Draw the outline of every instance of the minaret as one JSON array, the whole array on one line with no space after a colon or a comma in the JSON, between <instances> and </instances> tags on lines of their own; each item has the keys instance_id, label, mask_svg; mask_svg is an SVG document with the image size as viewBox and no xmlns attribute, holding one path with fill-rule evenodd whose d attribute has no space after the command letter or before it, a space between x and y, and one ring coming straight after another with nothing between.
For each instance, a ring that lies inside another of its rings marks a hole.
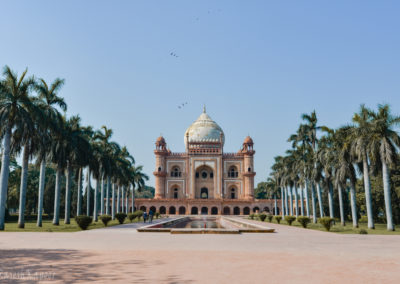
<instances>
[{"instance_id":1,"label":"minaret","mask_svg":"<svg viewBox=\"0 0 400 284\"><path fill-rule=\"evenodd\" d=\"M244 170L243 174L244 180L245 195L244 198L249 200L253 200L254 198L254 177L256 174L254 171L254 156L255 152L253 148L254 143L250 136L247 136L244 141L242 151L241 151L244 156Z\"/></svg>"},{"instance_id":2,"label":"minaret","mask_svg":"<svg viewBox=\"0 0 400 284\"><path fill-rule=\"evenodd\" d=\"M156 168L154 173L153 173L155 177L155 199L158 199L165 198L165 189L166 167L166 158L164 158L168 155L168 151L167 151L165 139L161 136L156 140L156 148L154 152L156 156Z\"/></svg>"}]
</instances>

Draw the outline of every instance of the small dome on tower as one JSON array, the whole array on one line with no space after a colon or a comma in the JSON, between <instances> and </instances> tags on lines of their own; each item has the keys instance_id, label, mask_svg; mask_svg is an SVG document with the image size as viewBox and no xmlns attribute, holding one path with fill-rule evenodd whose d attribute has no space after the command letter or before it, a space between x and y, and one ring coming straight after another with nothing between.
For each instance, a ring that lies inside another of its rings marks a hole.
<instances>
[{"instance_id":1,"label":"small dome on tower","mask_svg":"<svg viewBox=\"0 0 400 284\"><path fill-rule=\"evenodd\" d=\"M252 138L249 136L247 136L244 141L243 144L254 144Z\"/></svg>"},{"instance_id":2,"label":"small dome on tower","mask_svg":"<svg viewBox=\"0 0 400 284\"><path fill-rule=\"evenodd\" d=\"M157 138L156 143L156 144L165 145L166 143L164 137L161 136Z\"/></svg>"}]
</instances>

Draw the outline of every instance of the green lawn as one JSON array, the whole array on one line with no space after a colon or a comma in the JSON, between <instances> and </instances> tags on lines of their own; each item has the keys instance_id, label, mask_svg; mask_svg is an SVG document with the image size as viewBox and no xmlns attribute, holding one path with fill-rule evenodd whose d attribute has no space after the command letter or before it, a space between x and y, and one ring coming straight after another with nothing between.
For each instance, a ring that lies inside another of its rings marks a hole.
<instances>
[{"instance_id":1,"label":"green lawn","mask_svg":"<svg viewBox=\"0 0 400 284\"><path fill-rule=\"evenodd\" d=\"M354 229L352 226L352 222L348 222L345 227L337 223L337 225L333 225L330 232L338 233L343 234L359 234L360 229L365 229L369 234L384 235L400 235L400 227L397 227L397 231L387 231L386 224L375 224L375 230L368 229L366 223L359 223L359 228ZM324 231L326 232L325 228L319 223L315 224L311 223L307 225L307 229L310 229ZM302 228L301 224L296 221L295 220L292 224L293 227L298 227ZM288 225L283 219L280 224L283 225ZM272 222L273 223L277 224L275 217ZM268 223L268 219L264 221Z\"/></svg>"},{"instance_id":2,"label":"green lawn","mask_svg":"<svg viewBox=\"0 0 400 284\"><path fill-rule=\"evenodd\" d=\"M18 222L9 222L5 224L5 232L73 232L81 230L76 223L74 218L71 218L71 224L67 225L63 223L63 220L60 220L60 226L53 225L51 220L43 220L42 227L36 227L36 221L25 221L25 228L23 229L18 228ZM100 220L97 222L93 222L88 228L88 230L101 228L105 228L103 224ZM118 220L113 220L108 223L108 226L114 226L119 224ZM125 224L130 223L129 219L125 219ZM136 219L132 222L138 222Z\"/></svg>"}]
</instances>

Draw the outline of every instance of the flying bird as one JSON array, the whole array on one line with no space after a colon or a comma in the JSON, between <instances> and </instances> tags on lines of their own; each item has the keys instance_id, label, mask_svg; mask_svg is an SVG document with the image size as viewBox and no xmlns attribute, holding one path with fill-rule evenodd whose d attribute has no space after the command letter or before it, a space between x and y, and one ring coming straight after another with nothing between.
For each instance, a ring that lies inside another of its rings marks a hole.
<instances>
[{"instance_id":1,"label":"flying bird","mask_svg":"<svg viewBox=\"0 0 400 284\"><path fill-rule=\"evenodd\" d=\"M171 52L170 55L177 58L178 57L180 56L177 55L173 52Z\"/></svg>"}]
</instances>

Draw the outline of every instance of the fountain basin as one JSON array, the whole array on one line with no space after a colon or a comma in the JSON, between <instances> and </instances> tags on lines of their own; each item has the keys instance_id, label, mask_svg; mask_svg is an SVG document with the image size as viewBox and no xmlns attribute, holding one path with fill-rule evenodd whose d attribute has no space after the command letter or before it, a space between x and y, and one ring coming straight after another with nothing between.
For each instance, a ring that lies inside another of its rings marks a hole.
<instances>
[{"instance_id":1,"label":"fountain basin","mask_svg":"<svg viewBox=\"0 0 400 284\"><path fill-rule=\"evenodd\" d=\"M175 234L229 234L252 233L270 233L274 232L274 229L263 226L250 223L243 219L220 216L184 216L176 219L152 225L148 225L137 229L138 232L161 232Z\"/></svg>"}]
</instances>

